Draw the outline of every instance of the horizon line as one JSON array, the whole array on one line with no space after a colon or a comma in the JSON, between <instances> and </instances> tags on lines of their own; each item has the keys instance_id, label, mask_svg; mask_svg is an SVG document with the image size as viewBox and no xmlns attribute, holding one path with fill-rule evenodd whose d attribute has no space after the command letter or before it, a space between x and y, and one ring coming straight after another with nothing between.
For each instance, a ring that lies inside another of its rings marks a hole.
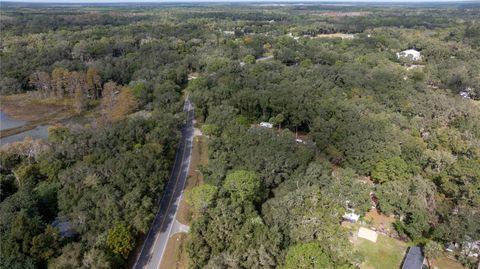
<instances>
[{"instance_id":1,"label":"horizon line","mask_svg":"<svg viewBox=\"0 0 480 269\"><path fill-rule=\"evenodd\" d=\"M229 1L223 0L154 0L136 0L138 1L130 0L24 0L0 0L0 3L6 3L39 4L39 3L46 4L131 4L154 3L227 3L266 3L264 2L273 3L298 3L296 4L306 3L365 3L363 4L372 3L378 4L385 3L413 3L417 4L424 3L476 3L480 4L480 2L476 0L325 0L327 1L319 0L259 0L255 1L249 0L233 0Z\"/></svg>"}]
</instances>

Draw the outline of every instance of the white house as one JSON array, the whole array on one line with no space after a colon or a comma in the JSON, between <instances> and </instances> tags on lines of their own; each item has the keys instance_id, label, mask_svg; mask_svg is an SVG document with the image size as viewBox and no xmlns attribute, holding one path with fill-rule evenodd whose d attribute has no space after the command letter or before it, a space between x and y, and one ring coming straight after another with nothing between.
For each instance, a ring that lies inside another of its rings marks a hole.
<instances>
[{"instance_id":1,"label":"white house","mask_svg":"<svg viewBox=\"0 0 480 269\"><path fill-rule=\"evenodd\" d=\"M353 223L355 223L359 220L360 216L361 215L356 214L353 212L348 212L350 213L346 213L343 215L343 219L344 219Z\"/></svg>"},{"instance_id":2,"label":"white house","mask_svg":"<svg viewBox=\"0 0 480 269\"><path fill-rule=\"evenodd\" d=\"M269 129L273 128L273 124L266 122L262 122L261 121L260 126L266 128L271 128Z\"/></svg>"},{"instance_id":3,"label":"white house","mask_svg":"<svg viewBox=\"0 0 480 269\"><path fill-rule=\"evenodd\" d=\"M465 88L464 90L459 93L461 97L467 99L471 99L471 95L473 91L473 89L469 87Z\"/></svg>"},{"instance_id":4,"label":"white house","mask_svg":"<svg viewBox=\"0 0 480 269\"><path fill-rule=\"evenodd\" d=\"M343 220L344 219L353 223L357 222L359 220L360 216L359 214L356 214L354 209L349 207L350 201L347 200L345 203L346 205L346 212L343 216Z\"/></svg>"},{"instance_id":5,"label":"white house","mask_svg":"<svg viewBox=\"0 0 480 269\"><path fill-rule=\"evenodd\" d=\"M415 61L419 60L421 59L421 55L420 51L418 51L414 49L410 49L396 53L398 59L403 58L410 58Z\"/></svg>"}]
</instances>

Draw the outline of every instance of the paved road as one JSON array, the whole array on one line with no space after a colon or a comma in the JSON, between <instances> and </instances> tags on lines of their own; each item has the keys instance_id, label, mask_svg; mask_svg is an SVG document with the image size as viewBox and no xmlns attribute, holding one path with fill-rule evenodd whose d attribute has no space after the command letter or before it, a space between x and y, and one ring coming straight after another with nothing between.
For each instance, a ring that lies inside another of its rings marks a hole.
<instances>
[{"instance_id":1,"label":"paved road","mask_svg":"<svg viewBox=\"0 0 480 269\"><path fill-rule=\"evenodd\" d=\"M194 114L193 107L187 99L184 106L184 110L187 114L187 119L182 130L182 140L178 147L171 175L163 194L158 212L144 242L144 244L134 266L135 269L141 269L145 268L152 269L159 269L170 235L178 231L180 224L175 219L180 200L182 196L186 181L191 157L194 132L193 124Z\"/></svg>"}]
</instances>

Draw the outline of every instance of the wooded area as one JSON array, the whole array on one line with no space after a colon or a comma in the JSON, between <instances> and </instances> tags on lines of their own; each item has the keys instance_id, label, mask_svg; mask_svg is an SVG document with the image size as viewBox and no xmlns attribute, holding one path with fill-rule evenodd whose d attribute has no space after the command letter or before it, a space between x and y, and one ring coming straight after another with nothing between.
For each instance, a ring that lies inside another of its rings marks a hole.
<instances>
[{"instance_id":1,"label":"wooded area","mask_svg":"<svg viewBox=\"0 0 480 269\"><path fill-rule=\"evenodd\" d=\"M15 144L2 151L0 173L0 198L1 268L123 268L134 247L136 239L147 232L157 209L155 201L161 194L172 166L182 120L182 93L189 94L204 134L209 136L209 164L201 169L206 183L186 194L196 216L188 237L189 266L194 268L357 268L361 258L352 248L348 233L340 224L347 206L363 216L375 202L382 214L394 214L397 237L422 245L457 243L463 245L480 240L480 6L476 4L404 7L311 5L306 6L173 4L109 5L51 7L43 5L2 4L1 16L0 93L38 92L38 98L73 98L76 112L98 111L98 120L78 128L59 126L51 128L47 142L29 141ZM411 48L421 53L421 58L397 57L397 53ZM459 254L458 259L472 269L478 261ZM273 123L273 129L258 127L261 121ZM344 36L321 36L338 33Z\"/></svg>"}]
</instances>

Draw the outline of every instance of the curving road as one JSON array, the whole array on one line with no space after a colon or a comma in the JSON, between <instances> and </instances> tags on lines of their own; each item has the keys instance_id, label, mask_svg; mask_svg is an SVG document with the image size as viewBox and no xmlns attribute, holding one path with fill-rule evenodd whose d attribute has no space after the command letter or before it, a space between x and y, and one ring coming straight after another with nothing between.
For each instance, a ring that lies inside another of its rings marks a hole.
<instances>
[{"instance_id":1,"label":"curving road","mask_svg":"<svg viewBox=\"0 0 480 269\"><path fill-rule=\"evenodd\" d=\"M183 110L187 113L187 118L182 130L182 140L178 147L171 175L161 199L158 212L148 233L141 250L137 258L133 268L138 269L148 268L149 269L159 269L169 239L171 235L181 229L180 224L175 220L180 201L183 193L188 173L192 150L192 146L194 133L193 121L194 117L194 109L187 97Z\"/></svg>"}]
</instances>

